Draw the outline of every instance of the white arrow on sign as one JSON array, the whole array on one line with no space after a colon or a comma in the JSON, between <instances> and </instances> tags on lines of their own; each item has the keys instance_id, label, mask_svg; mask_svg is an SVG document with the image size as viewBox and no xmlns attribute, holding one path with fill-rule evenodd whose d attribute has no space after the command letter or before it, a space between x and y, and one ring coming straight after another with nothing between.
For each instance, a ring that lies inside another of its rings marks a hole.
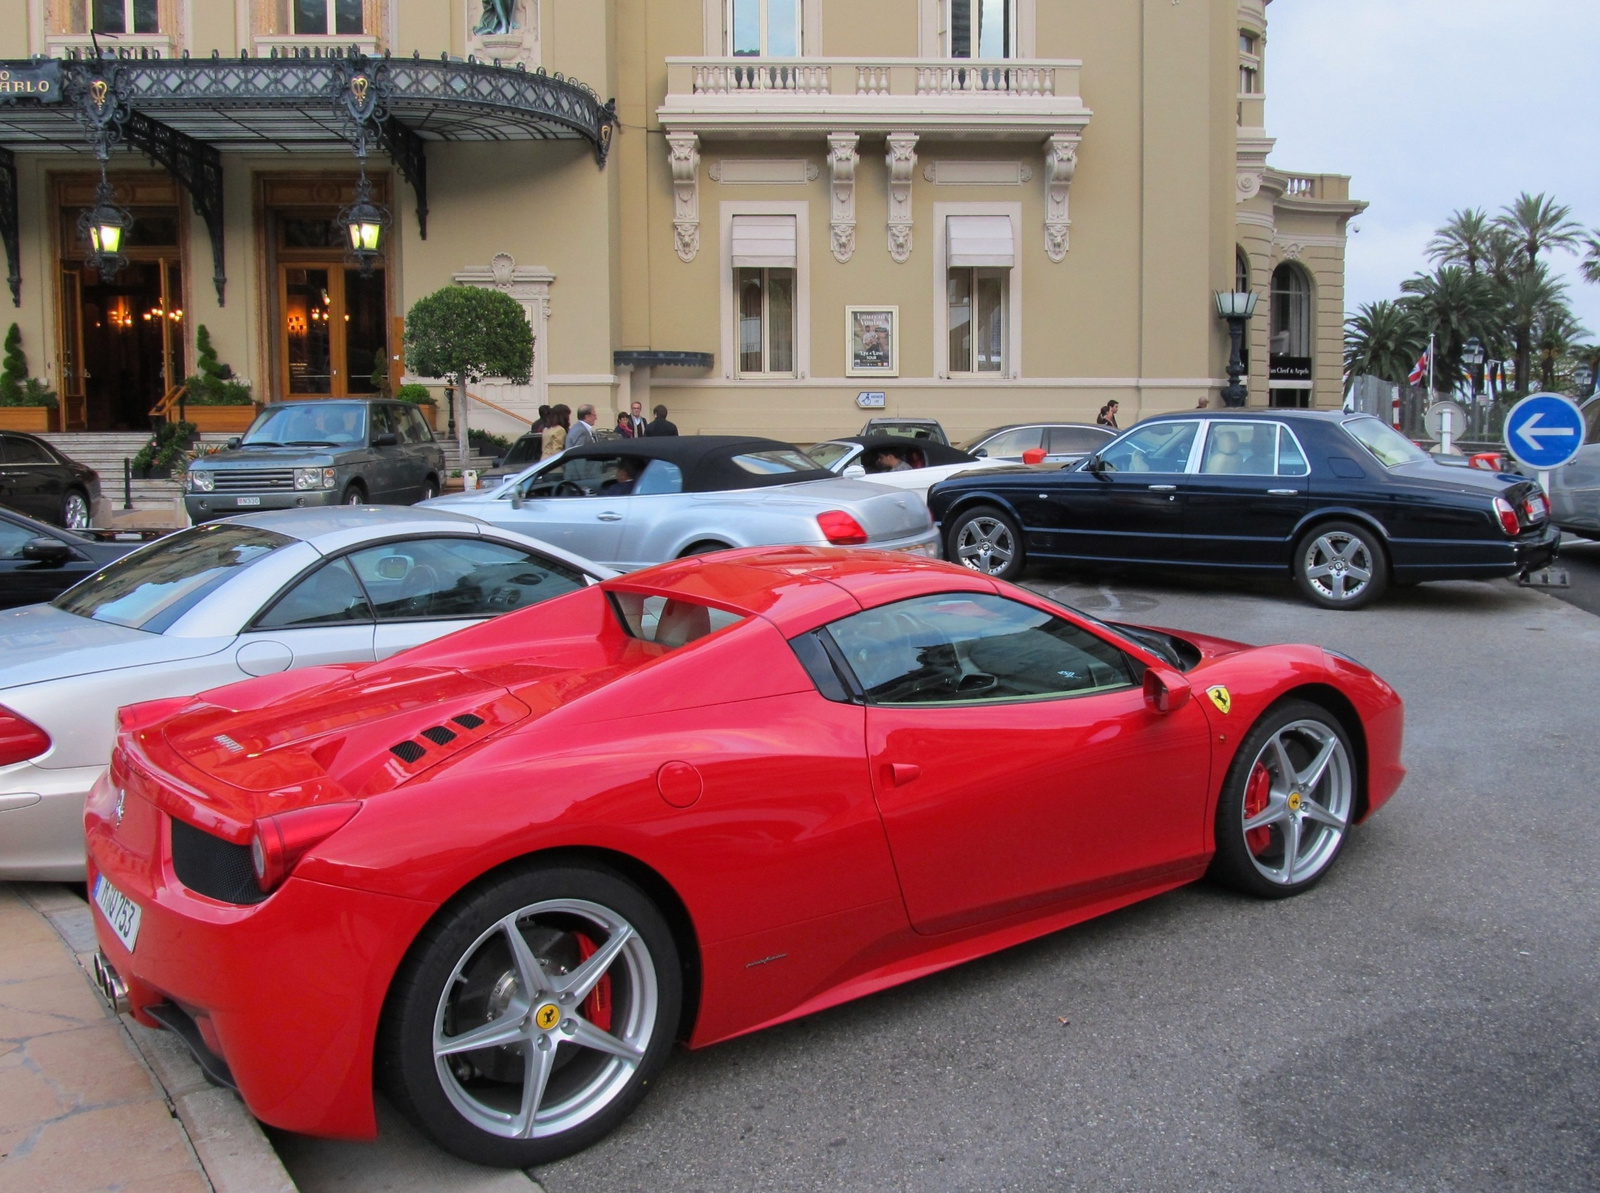
<instances>
[{"instance_id":1,"label":"white arrow on sign","mask_svg":"<svg viewBox=\"0 0 1600 1193\"><path fill-rule=\"evenodd\" d=\"M1541 439L1549 437L1565 438L1577 435L1576 429L1571 427L1540 427L1542 413L1535 413L1527 422L1514 430L1514 434L1522 439L1529 450L1536 452L1545 449Z\"/></svg>"}]
</instances>

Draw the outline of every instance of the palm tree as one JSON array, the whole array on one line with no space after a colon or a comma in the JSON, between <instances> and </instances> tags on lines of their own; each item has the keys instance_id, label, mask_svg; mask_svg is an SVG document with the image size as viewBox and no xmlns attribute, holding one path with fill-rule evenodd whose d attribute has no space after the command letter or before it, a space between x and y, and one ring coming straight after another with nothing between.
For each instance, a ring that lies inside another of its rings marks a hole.
<instances>
[{"instance_id":1,"label":"palm tree","mask_svg":"<svg viewBox=\"0 0 1600 1193\"><path fill-rule=\"evenodd\" d=\"M1499 288L1499 296L1503 306L1503 323L1508 333L1515 360L1515 390L1524 393L1528 392L1537 330L1545 319L1547 311L1553 307L1565 308L1566 289L1564 284L1552 278L1547 267L1540 263L1512 277L1509 282Z\"/></svg>"},{"instance_id":2,"label":"palm tree","mask_svg":"<svg viewBox=\"0 0 1600 1193\"><path fill-rule=\"evenodd\" d=\"M1523 260L1529 268L1538 263L1540 253L1549 248L1575 249L1586 231L1570 218L1571 208L1556 202L1542 193L1536 196L1523 192L1515 201L1494 218L1493 225L1510 234L1517 240Z\"/></svg>"},{"instance_id":3,"label":"palm tree","mask_svg":"<svg viewBox=\"0 0 1600 1193\"><path fill-rule=\"evenodd\" d=\"M1490 257L1491 243L1496 231L1487 213L1481 209L1468 208L1454 212L1450 220L1438 230L1426 250L1428 257L1437 265L1464 265L1469 274L1478 274L1480 264Z\"/></svg>"},{"instance_id":4,"label":"palm tree","mask_svg":"<svg viewBox=\"0 0 1600 1193\"><path fill-rule=\"evenodd\" d=\"M1543 310L1534 334L1534 343L1540 364L1540 388L1546 392L1552 392L1556 389L1558 368L1566 361L1579 339L1589 334L1565 305L1553 304Z\"/></svg>"},{"instance_id":5,"label":"palm tree","mask_svg":"<svg viewBox=\"0 0 1600 1193\"><path fill-rule=\"evenodd\" d=\"M1362 305L1357 314L1346 321L1344 340L1346 388L1348 394L1356 376L1368 374L1396 384L1404 384L1413 366L1426 344L1426 335L1418 328L1411 312L1401 304L1384 300Z\"/></svg>"},{"instance_id":6,"label":"palm tree","mask_svg":"<svg viewBox=\"0 0 1600 1193\"><path fill-rule=\"evenodd\" d=\"M1403 296L1400 301L1421 332L1433 334L1435 344L1433 382L1435 391L1447 393L1455 389L1464 376L1461 358L1466 341L1474 336L1482 337L1493 322L1498 304L1494 288L1487 278L1469 273L1462 266L1450 265L1438 268L1432 275L1418 275L1402 283Z\"/></svg>"},{"instance_id":7,"label":"palm tree","mask_svg":"<svg viewBox=\"0 0 1600 1193\"><path fill-rule=\"evenodd\" d=\"M1600 283L1600 234L1590 234L1586 239L1584 247L1584 256L1580 266L1581 273L1585 281L1592 283Z\"/></svg>"}]
</instances>

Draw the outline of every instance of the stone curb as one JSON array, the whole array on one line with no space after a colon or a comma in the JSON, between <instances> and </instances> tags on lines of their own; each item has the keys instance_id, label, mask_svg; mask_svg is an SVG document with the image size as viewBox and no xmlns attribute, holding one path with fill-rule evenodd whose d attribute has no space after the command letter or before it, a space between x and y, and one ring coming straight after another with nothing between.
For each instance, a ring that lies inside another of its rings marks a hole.
<instances>
[{"instance_id":1,"label":"stone curb","mask_svg":"<svg viewBox=\"0 0 1600 1193\"><path fill-rule=\"evenodd\" d=\"M300 1193L258 1123L233 1092L210 1086L186 1049L166 1032L144 1028L123 1017L116 1018L128 1047L142 1062L164 1092L210 1184L217 1193ZM13 889L39 914L48 921L75 956L87 982L93 987L89 969L96 947L91 910L79 899L51 886L16 884Z\"/></svg>"}]
</instances>

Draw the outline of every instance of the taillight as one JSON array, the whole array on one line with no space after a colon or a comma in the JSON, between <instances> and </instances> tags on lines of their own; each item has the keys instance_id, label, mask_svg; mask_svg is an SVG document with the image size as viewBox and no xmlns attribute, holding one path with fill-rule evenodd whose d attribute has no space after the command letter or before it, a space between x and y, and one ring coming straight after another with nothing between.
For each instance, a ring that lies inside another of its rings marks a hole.
<instances>
[{"instance_id":1,"label":"taillight","mask_svg":"<svg viewBox=\"0 0 1600 1193\"><path fill-rule=\"evenodd\" d=\"M835 545L865 545L869 540L868 534L851 515L843 511L833 510L818 515L817 521L822 532L829 543Z\"/></svg>"},{"instance_id":2,"label":"taillight","mask_svg":"<svg viewBox=\"0 0 1600 1193\"><path fill-rule=\"evenodd\" d=\"M1533 493L1523 504L1523 509L1530 524L1537 524L1546 520L1550 512L1550 503L1547 496L1541 491Z\"/></svg>"},{"instance_id":3,"label":"taillight","mask_svg":"<svg viewBox=\"0 0 1600 1193\"><path fill-rule=\"evenodd\" d=\"M359 800L303 808L261 818L255 821L251 844L251 859L257 883L262 891L269 893L280 885L304 855L347 823L361 806Z\"/></svg>"},{"instance_id":4,"label":"taillight","mask_svg":"<svg viewBox=\"0 0 1600 1193\"><path fill-rule=\"evenodd\" d=\"M0 766L5 766L35 758L49 750L52 743L48 734L41 728L25 718L0 706Z\"/></svg>"},{"instance_id":5,"label":"taillight","mask_svg":"<svg viewBox=\"0 0 1600 1193\"><path fill-rule=\"evenodd\" d=\"M1511 536L1515 536L1521 531L1516 511L1505 498L1496 496L1493 500L1493 506L1505 533Z\"/></svg>"}]
</instances>

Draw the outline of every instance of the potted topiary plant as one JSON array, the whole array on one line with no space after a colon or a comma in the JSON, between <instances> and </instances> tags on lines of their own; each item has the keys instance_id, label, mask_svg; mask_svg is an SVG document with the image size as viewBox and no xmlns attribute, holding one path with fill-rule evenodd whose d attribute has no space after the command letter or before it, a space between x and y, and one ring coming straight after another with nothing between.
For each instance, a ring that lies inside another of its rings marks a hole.
<instances>
[{"instance_id":1,"label":"potted topiary plant","mask_svg":"<svg viewBox=\"0 0 1600 1193\"><path fill-rule=\"evenodd\" d=\"M197 327L197 373L186 379L187 391L183 402L185 415L203 432L237 433L246 430L254 419L256 409L249 387L238 381L229 365L220 362L206 325Z\"/></svg>"},{"instance_id":2,"label":"potted topiary plant","mask_svg":"<svg viewBox=\"0 0 1600 1193\"><path fill-rule=\"evenodd\" d=\"M153 436L131 460L132 467L141 477L149 479L170 477L175 467L187 460L190 446L198 434L198 428L194 422L180 421L161 425Z\"/></svg>"},{"instance_id":3,"label":"potted topiary plant","mask_svg":"<svg viewBox=\"0 0 1600 1193\"><path fill-rule=\"evenodd\" d=\"M13 322L5 338L3 362L0 366L0 429L41 432L50 430L52 412L58 408L57 395L42 381L30 376L26 357L21 346L21 333L18 325Z\"/></svg>"},{"instance_id":4,"label":"potted topiary plant","mask_svg":"<svg viewBox=\"0 0 1600 1193\"><path fill-rule=\"evenodd\" d=\"M490 376L516 384L527 384L533 363L532 331L520 304L502 291L452 284L418 300L406 317L405 340L407 370L416 375L448 379L457 393L456 428L462 460L469 457L466 383Z\"/></svg>"}]
</instances>

